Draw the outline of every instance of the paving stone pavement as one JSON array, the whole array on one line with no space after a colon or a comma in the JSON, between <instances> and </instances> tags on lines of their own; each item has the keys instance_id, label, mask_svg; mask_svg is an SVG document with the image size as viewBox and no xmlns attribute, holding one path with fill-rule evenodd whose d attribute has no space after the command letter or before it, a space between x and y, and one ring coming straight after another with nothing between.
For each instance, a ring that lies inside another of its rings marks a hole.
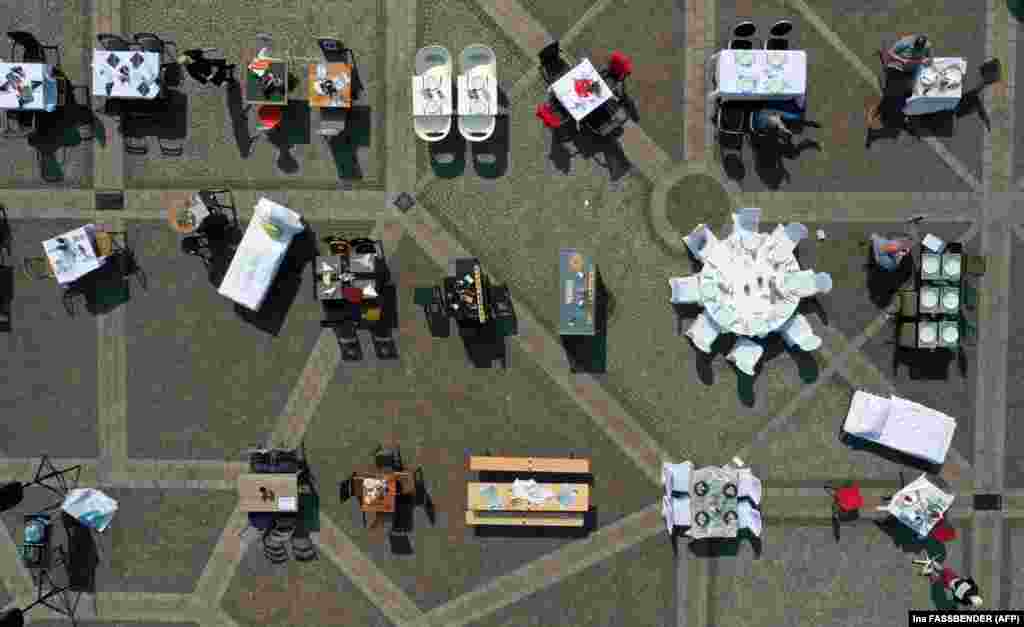
<instances>
[{"instance_id":1,"label":"paving stone pavement","mask_svg":"<svg viewBox=\"0 0 1024 627\"><path fill-rule=\"evenodd\" d=\"M987 0L986 52L1003 59L1008 82L990 97L993 122L1004 132L986 135L984 166L979 179L933 145L975 192L970 194L774 193L741 194L744 206L759 206L778 219L899 222L920 212L936 219L974 221L990 264L983 286L992 297L984 302L979 348L987 357L978 376L977 413L973 467L953 454L947 468L959 498L954 515L971 522L970 565L965 565L991 599L1007 601L1001 557L1011 546L1004 521L1024 519L1024 492L1004 489L1008 324L1012 307L1010 273L1012 232L1022 219L1011 208L1024 204L1024 193L1012 190L1017 23L1012 23L1003 2ZM317 540L323 552L398 626L465 625L664 530L658 503L424 615L325 517ZM306 206L309 219L351 217L395 219L439 264L467 249L419 208L401 216L387 203L394 192L415 189L415 141L408 127L408 81L393 79L407 74L418 5L384 0L390 28L387 42L388 118L387 143L387 192L244 191L238 204L244 213L260 193ZM130 366L124 352L124 307L97 318L98 343L100 450L98 459L60 459L57 466L85 463L84 482L111 488L232 490L243 463L130 459L127 447L126 371ZM233 512L193 594L101 593L94 596L96 615L107 621L171 621L232 627L236 622L218 606L251 537L239 538L245 515ZM522 345L583 406L649 478L659 480L661 461L669 457L598 384L582 376L569 377L561 347L524 311ZM97 213L92 190L39 191L4 190L12 218L28 217L93 219L113 224L165 210L174 190L126 190L128 208L115 216ZM703 60L714 41L715 2L694 0L687 5L687 105L686 160L711 158L704 127ZM317 344L275 430L275 439L290 445L298 442L337 363L337 347L324 333ZM709 562L681 553L677 566L677 625L706 626L713 612L708 595L712 580L720 577ZM531 57L549 36L516 1L479 0L480 5ZM829 337L829 367L853 380L884 379L857 350L878 326L857 338ZM670 170L671 160L639 127L630 124L622 141L631 160L654 183ZM34 592L6 526L0 525L0 583L17 604L25 604ZM118 133L112 133L105 148L96 148L96 189L124 189L123 152ZM798 515L825 519L819 490L767 487L766 496ZM119 32L121 0L95 0L94 31ZM1003 512L975 512L967 504L972 493L1003 493L1006 497ZM30 475L36 459L0 458L0 478ZM569 41L590 20L598 19L609 1L596 1L564 38ZM802 0L789 0L790 6L824 33L827 29ZM833 42L840 54L856 71L870 73L840 41ZM888 493L889 489L866 489L872 499ZM33 619L56 618L40 611Z\"/></svg>"}]
</instances>

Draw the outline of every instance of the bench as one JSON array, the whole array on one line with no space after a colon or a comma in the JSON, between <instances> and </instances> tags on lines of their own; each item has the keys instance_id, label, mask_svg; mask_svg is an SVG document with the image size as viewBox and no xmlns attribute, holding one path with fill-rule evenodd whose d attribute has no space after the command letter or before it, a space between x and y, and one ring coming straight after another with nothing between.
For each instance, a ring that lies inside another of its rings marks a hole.
<instances>
[{"instance_id":1,"label":"bench","mask_svg":"<svg viewBox=\"0 0 1024 627\"><path fill-rule=\"evenodd\" d=\"M584 513L580 512L518 512L489 510L485 511L466 510L466 524L470 526L487 525L534 526L584 527Z\"/></svg>"},{"instance_id":2,"label":"bench","mask_svg":"<svg viewBox=\"0 0 1024 627\"><path fill-rule=\"evenodd\" d=\"M537 473L567 473L590 474L590 459L558 458L530 458L512 457L470 456L470 471L476 472L481 471Z\"/></svg>"}]
</instances>

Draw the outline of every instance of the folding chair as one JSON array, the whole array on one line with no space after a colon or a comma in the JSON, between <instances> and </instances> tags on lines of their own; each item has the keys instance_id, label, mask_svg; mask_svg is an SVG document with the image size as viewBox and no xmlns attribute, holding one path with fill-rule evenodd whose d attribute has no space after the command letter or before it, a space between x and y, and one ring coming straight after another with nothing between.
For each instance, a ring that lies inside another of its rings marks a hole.
<instances>
[{"instance_id":1,"label":"folding chair","mask_svg":"<svg viewBox=\"0 0 1024 627\"><path fill-rule=\"evenodd\" d=\"M718 100L716 114L716 128L720 134L738 139L741 148L743 143L749 123L750 111L748 106L742 103Z\"/></svg>"},{"instance_id":2,"label":"folding chair","mask_svg":"<svg viewBox=\"0 0 1024 627\"><path fill-rule=\"evenodd\" d=\"M571 65L567 62L561 52L559 40L555 40L543 48L538 55L540 63L542 77L548 85L553 83L570 69Z\"/></svg>"},{"instance_id":3,"label":"folding chair","mask_svg":"<svg viewBox=\"0 0 1024 627\"><path fill-rule=\"evenodd\" d=\"M388 449L379 444L374 453L375 466L379 469L388 469L397 472L404 470L399 446L395 445L393 449Z\"/></svg>"},{"instance_id":4,"label":"folding chair","mask_svg":"<svg viewBox=\"0 0 1024 627\"><path fill-rule=\"evenodd\" d=\"M773 25L769 31L770 37L765 42L764 48L767 50L789 50L789 40L785 37L793 30L793 23L788 20L780 20Z\"/></svg>"},{"instance_id":5,"label":"folding chair","mask_svg":"<svg viewBox=\"0 0 1024 627\"><path fill-rule=\"evenodd\" d=\"M57 66L61 65L59 46L42 44L30 33L23 31L11 31L6 34L11 42L11 62L46 63ZM54 51L55 61L51 62L45 57L48 50ZM19 46L22 48L20 58L16 53Z\"/></svg>"},{"instance_id":6,"label":"folding chair","mask_svg":"<svg viewBox=\"0 0 1024 627\"><path fill-rule=\"evenodd\" d=\"M99 43L105 50L116 51L127 51L139 47L132 44L121 36L109 33L98 33L96 36Z\"/></svg>"},{"instance_id":7,"label":"folding chair","mask_svg":"<svg viewBox=\"0 0 1024 627\"><path fill-rule=\"evenodd\" d=\"M339 62L345 62L348 51L340 40L336 38L324 37L318 37L317 42L326 62L330 63Z\"/></svg>"},{"instance_id":8,"label":"folding chair","mask_svg":"<svg viewBox=\"0 0 1024 627\"><path fill-rule=\"evenodd\" d=\"M733 30L733 37L728 44L728 48L733 50L740 49L752 50L755 47L753 37L757 31L756 25L750 21L744 21L737 24Z\"/></svg>"}]
</instances>

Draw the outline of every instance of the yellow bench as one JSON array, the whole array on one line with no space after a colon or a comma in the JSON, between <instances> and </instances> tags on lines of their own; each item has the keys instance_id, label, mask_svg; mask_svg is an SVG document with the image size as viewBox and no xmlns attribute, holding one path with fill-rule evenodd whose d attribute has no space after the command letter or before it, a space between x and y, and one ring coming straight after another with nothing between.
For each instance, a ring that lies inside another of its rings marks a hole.
<instances>
[{"instance_id":1,"label":"yellow bench","mask_svg":"<svg viewBox=\"0 0 1024 627\"><path fill-rule=\"evenodd\" d=\"M584 527L584 513L580 512L517 512L489 510L485 511L478 511L466 510L466 524L470 526L487 525L534 526Z\"/></svg>"}]
</instances>

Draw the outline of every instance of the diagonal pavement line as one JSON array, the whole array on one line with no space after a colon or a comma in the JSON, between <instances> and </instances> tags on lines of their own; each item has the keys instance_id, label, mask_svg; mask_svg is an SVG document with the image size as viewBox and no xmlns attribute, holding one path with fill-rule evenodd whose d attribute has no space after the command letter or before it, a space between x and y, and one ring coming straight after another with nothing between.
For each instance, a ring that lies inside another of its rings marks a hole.
<instances>
[{"instance_id":1,"label":"diagonal pavement line","mask_svg":"<svg viewBox=\"0 0 1024 627\"><path fill-rule=\"evenodd\" d=\"M529 58L534 58L543 46L552 41L552 37L538 21L515 0L476 0L494 21ZM632 123L627 123L623 130L621 145L630 163L636 167L652 182L659 180L672 165L672 158L647 135L639 125ZM563 39L563 47L567 45L590 21L597 18L611 2L607 0L599 0L589 8Z\"/></svg>"},{"instance_id":2,"label":"diagonal pavement line","mask_svg":"<svg viewBox=\"0 0 1024 627\"><path fill-rule=\"evenodd\" d=\"M321 512L319 537L317 543L320 550L333 564L339 568L350 582L360 589L363 594L395 625L407 625L423 619L423 611L382 571L378 568L373 559L363 553L347 535L325 514Z\"/></svg>"},{"instance_id":3,"label":"diagonal pavement line","mask_svg":"<svg viewBox=\"0 0 1024 627\"><path fill-rule=\"evenodd\" d=\"M650 538L665 531L660 502L599 529L585 538L573 542L554 552L537 559L510 573L492 580L457 598L428 612L418 621L405 627L462 627L503 608L518 602L532 594L549 587Z\"/></svg>"},{"instance_id":4,"label":"diagonal pavement line","mask_svg":"<svg viewBox=\"0 0 1024 627\"><path fill-rule=\"evenodd\" d=\"M277 428L271 438L271 444L285 448L296 448L300 443L308 425L318 407L327 387L334 375L341 360L340 350L335 334L329 329L323 329L300 376L286 404Z\"/></svg>"},{"instance_id":5,"label":"diagonal pavement line","mask_svg":"<svg viewBox=\"0 0 1024 627\"><path fill-rule=\"evenodd\" d=\"M536 318L526 307L521 304L516 308L520 326L525 332L514 338L525 354L533 359L590 417L598 427L629 456L653 483L659 484L661 480L661 462L671 457L628 413L623 406L590 375L570 375L563 348L558 340ZM445 267L451 258L473 256L422 206L400 218L406 231L438 266Z\"/></svg>"},{"instance_id":6,"label":"diagonal pavement line","mask_svg":"<svg viewBox=\"0 0 1024 627\"><path fill-rule=\"evenodd\" d=\"M102 373L98 380L99 472L101 481L111 473L122 470L127 459L127 381L126 310L130 303L125 303L110 312L96 314L98 350L97 372ZM97 215L97 221L105 220L113 231L123 231L123 221L118 217L108 218L104 215Z\"/></svg>"},{"instance_id":7,"label":"diagonal pavement line","mask_svg":"<svg viewBox=\"0 0 1024 627\"><path fill-rule=\"evenodd\" d=\"M877 75L870 70L803 0L786 0L789 6L794 9L820 33L853 68L877 93L882 93L877 81ZM975 191L983 191L983 186L972 173L935 138L927 137L922 139L927 142L943 161Z\"/></svg>"},{"instance_id":8,"label":"diagonal pavement line","mask_svg":"<svg viewBox=\"0 0 1024 627\"><path fill-rule=\"evenodd\" d=\"M598 0L591 5L577 21L577 22L570 27L562 37L562 41L565 46L569 46L583 31L590 23L604 12L614 0ZM533 53L540 52L538 50Z\"/></svg>"},{"instance_id":9,"label":"diagonal pavement line","mask_svg":"<svg viewBox=\"0 0 1024 627\"><path fill-rule=\"evenodd\" d=\"M249 545L255 537L252 529L240 536L240 532L248 526L247 514L237 506L230 515L207 563L197 582L193 595L195 603L205 603L212 607L217 607L226 592Z\"/></svg>"}]
</instances>

